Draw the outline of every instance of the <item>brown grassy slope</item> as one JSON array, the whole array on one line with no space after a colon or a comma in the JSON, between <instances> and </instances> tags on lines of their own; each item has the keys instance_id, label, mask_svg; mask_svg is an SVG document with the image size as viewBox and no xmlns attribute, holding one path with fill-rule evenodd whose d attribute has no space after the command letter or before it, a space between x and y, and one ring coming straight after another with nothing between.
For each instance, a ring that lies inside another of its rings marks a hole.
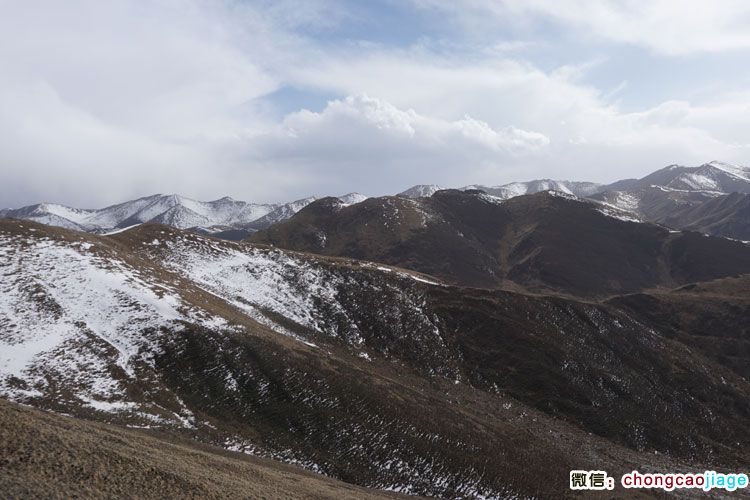
<instances>
[{"instance_id":1,"label":"brown grassy slope","mask_svg":"<svg viewBox=\"0 0 750 500\"><path fill-rule=\"evenodd\" d=\"M750 194L733 193L728 195L713 198L698 205L690 206L674 211L664 218L663 223L671 227L683 228L713 235L745 240L750 239Z\"/></svg>"},{"instance_id":2,"label":"brown grassy slope","mask_svg":"<svg viewBox=\"0 0 750 500\"><path fill-rule=\"evenodd\" d=\"M392 498L396 495L364 489L279 463L182 441L161 439L138 431L48 413L0 400L0 497L9 498L229 498L277 499L282 498Z\"/></svg>"}]
</instances>

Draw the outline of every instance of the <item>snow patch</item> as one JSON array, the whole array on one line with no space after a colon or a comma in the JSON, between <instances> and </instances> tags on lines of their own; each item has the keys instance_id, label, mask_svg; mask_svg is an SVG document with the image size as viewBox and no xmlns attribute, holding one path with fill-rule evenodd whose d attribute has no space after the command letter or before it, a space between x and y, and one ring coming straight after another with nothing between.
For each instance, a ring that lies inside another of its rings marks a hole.
<instances>
[{"instance_id":1,"label":"snow patch","mask_svg":"<svg viewBox=\"0 0 750 500\"><path fill-rule=\"evenodd\" d=\"M136 364L149 362L156 335L164 328L179 332L186 321L212 327L226 327L226 321L187 305L166 286L155 285L152 277L141 276L141 272L113 256L88 252L92 245L86 242L53 241L45 237L27 237L0 232L0 346L0 395L20 402L54 390L55 381L64 383L83 404L99 411L116 412L132 409L137 404L128 399L123 384L134 378Z\"/></svg>"}]
</instances>

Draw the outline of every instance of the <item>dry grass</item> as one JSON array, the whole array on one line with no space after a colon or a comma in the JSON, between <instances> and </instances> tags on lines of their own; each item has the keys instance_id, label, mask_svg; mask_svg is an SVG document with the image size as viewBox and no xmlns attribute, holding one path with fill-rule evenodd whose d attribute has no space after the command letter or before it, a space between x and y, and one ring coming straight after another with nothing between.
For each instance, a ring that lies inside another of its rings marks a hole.
<instances>
[{"instance_id":1,"label":"dry grass","mask_svg":"<svg viewBox=\"0 0 750 500\"><path fill-rule=\"evenodd\" d=\"M240 498L267 499L320 498L393 498L394 495L365 489L303 471L294 467L165 436L157 437L143 432L51 414L0 400L0 496L7 498Z\"/></svg>"}]
</instances>

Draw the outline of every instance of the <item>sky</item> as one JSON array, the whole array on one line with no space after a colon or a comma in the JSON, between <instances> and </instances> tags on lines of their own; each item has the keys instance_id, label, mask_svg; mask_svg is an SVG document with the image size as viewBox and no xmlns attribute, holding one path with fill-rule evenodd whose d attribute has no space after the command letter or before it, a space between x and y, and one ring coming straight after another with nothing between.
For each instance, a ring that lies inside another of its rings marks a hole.
<instances>
[{"instance_id":1,"label":"sky","mask_svg":"<svg viewBox=\"0 0 750 500\"><path fill-rule=\"evenodd\" d=\"M226 196L256 202L281 202L313 195L338 195L355 191L370 195L394 194L415 184L490 185L541 178L606 182L643 175L670 164L697 165L714 160L750 165L750 2L743 0L341 0L36 0L32 1L0 0L0 207L14 207L45 201L93 208L155 193L177 193L206 201Z\"/></svg>"}]
</instances>

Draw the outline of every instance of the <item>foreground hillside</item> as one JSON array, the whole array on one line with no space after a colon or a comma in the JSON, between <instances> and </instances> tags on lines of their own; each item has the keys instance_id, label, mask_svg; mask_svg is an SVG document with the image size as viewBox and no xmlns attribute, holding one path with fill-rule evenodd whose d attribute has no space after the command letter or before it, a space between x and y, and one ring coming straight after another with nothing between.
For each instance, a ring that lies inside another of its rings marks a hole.
<instances>
[{"instance_id":1,"label":"foreground hillside","mask_svg":"<svg viewBox=\"0 0 750 500\"><path fill-rule=\"evenodd\" d=\"M399 495L363 489L272 461L231 452L166 435L157 435L48 413L0 400L0 455L3 461L0 473L0 490L4 498L229 498L267 499L310 498L347 498L356 499L393 498Z\"/></svg>"},{"instance_id":2,"label":"foreground hillside","mask_svg":"<svg viewBox=\"0 0 750 500\"><path fill-rule=\"evenodd\" d=\"M404 267L436 276L459 285L488 288L518 288L545 293L555 292L587 297L595 297L634 292L655 287L673 287L692 282L750 273L750 246L720 238L706 237L698 233L672 231L656 225L639 222L627 213L591 202L551 193L538 193L503 201L478 191L438 191L429 198L409 199L395 197L373 198L352 206L344 206L333 199L324 199L310 205L287 221L252 235L248 241L329 255L367 259Z\"/></svg>"},{"instance_id":3,"label":"foreground hillside","mask_svg":"<svg viewBox=\"0 0 750 500\"><path fill-rule=\"evenodd\" d=\"M734 467L749 462L750 385L737 366L706 345L685 340L692 334L679 324L662 324L629 303L591 303L562 298L448 286L431 277L384 265L221 241L158 225L145 225L107 238L18 221L0 221L0 393L8 399L88 419L172 433L228 449L287 462L353 484L387 490L444 497L470 496L555 498L567 485L568 471L575 468L605 469L614 474L639 466L662 470ZM747 311L727 297L725 325L742 323ZM683 291L669 297L673 308L692 307L699 296Z\"/></svg>"}]
</instances>

